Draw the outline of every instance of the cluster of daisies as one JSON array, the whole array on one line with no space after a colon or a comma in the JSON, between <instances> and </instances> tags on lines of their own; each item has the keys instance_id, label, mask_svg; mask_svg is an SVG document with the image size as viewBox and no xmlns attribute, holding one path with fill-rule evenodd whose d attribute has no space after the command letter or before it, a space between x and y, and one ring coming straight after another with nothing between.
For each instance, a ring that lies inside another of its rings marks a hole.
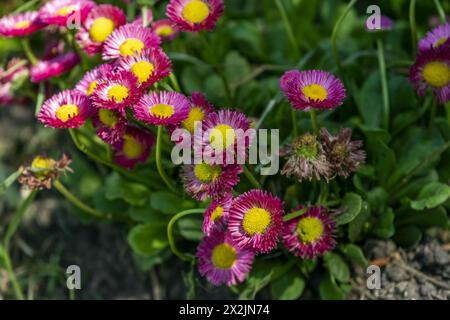
<instances>
[{"instance_id":1,"label":"cluster of daisies","mask_svg":"<svg viewBox=\"0 0 450 320\"><path fill-rule=\"evenodd\" d=\"M418 42L418 52L415 63L410 67L410 80L420 96L424 96L427 90L431 90L436 101L443 105L450 101L450 24L446 23L438 26L431 31L427 33L425 37Z\"/></svg>"}]
</instances>

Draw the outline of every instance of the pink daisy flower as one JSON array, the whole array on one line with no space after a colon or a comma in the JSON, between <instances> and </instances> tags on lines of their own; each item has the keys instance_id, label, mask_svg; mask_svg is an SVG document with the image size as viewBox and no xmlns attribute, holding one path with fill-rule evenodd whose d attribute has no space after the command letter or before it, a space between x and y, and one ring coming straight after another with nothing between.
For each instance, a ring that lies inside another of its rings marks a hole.
<instances>
[{"instance_id":1,"label":"pink daisy flower","mask_svg":"<svg viewBox=\"0 0 450 320\"><path fill-rule=\"evenodd\" d=\"M79 91L88 96L91 96L97 87L100 80L104 78L108 78L108 75L112 72L114 68L112 64L107 63L100 65L93 69L87 72L80 81L76 84L75 89Z\"/></svg>"},{"instance_id":2,"label":"pink daisy flower","mask_svg":"<svg viewBox=\"0 0 450 320\"><path fill-rule=\"evenodd\" d=\"M283 203L279 198L275 197L266 191L254 189L241 195L237 198L233 200L233 203L229 213L229 220L228 229L233 239L238 246L244 248L251 249L258 253L265 253L270 251L277 246L278 240L282 227Z\"/></svg>"},{"instance_id":3,"label":"pink daisy flower","mask_svg":"<svg viewBox=\"0 0 450 320\"><path fill-rule=\"evenodd\" d=\"M419 46L419 51L427 51L425 50L436 48L447 42L450 37L450 23L446 23L438 26L431 31L427 33L425 37L419 41L418 48Z\"/></svg>"},{"instance_id":4,"label":"pink daisy flower","mask_svg":"<svg viewBox=\"0 0 450 320\"><path fill-rule=\"evenodd\" d=\"M208 198L220 198L226 193L231 192L234 186L236 186L240 179L239 175L243 170L240 165L229 165L225 166L205 163L201 163L197 164L191 164L182 166L181 178L187 192L194 198L200 201L204 201Z\"/></svg>"},{"instance_id":5,"label":"pink daisy flower","mask_svg":"<svg viewBox=\"0 0 450 320\"><path fill-rule=\"evenodd\" d=\"M210 236L206 236L198 246L196 256L198 260L198 266L200 274L206 277L209 282L217 286L223 284L231 286L244 281L252 266L254 255L252 251L239 248L234 244L230 236L224 232L218 231L214 231Z\"/></svg>"},{"instance_id":6,"label":"pink daisy flower","mask_svg":"<svg viewBox=\"0 0 450 320\"><path fill-rule=\"evenodd\" d=\"M226 193L223 197L213 200L211 204L205 212L204 216L204 220L202 228L204 234L209 236L215 230L219 230L224 231L226 227L228 220L229 211L231 207L232 203L232 197L230 193Z\"/></svg>"},{"instance_id":7,"label":"pink daisy flower","mask_svg":"<svg viewBox=\"0 0 450 320\"><path fill-rule=\"evenodd\" d=\"M203 157L207 163L226 164L232 164L237 163L241 164L245 159L247 151L254 134L254 130L250 130L250 122L246 116L240 111L227 109L223 109L216 112L210 113L206 119L202 122L202 130L196 130L194 136L195 144L203 147Z\"/></svg>"},{"instance_id":8,"label":"pink daisy flower","mask_svg":"<svg viewBox=\"0 0 450 320\"><path fill-rule=\"evenodd\" d=\"M436 100L442 104L446 104L450 99L450 41L435 48L420 52L417 56L414 65L411 66L409 79L413 86L421 96L425 95L427 89L431 89Z\"/></svg>"},{"instance_id":9,"label":"pink daisy flower","mask_svg":"<svg viewBox=\"0 0 450 320\"><path fill-rule=\"evenodd\" d=\"M10 37L27 36L46 26L40 21L38 12L26 12L21 14L4 16L0 20L0 35L6 37Z\"/></svg>"},{"instance_id":10,"label":"pink daisy flower","mask_svg":"<svg viewBox=\"0 0 450 320\"><path fill-rule=\"evenodd\" d=\"M345 97L345 89L341 81L328 72L317 70L306 70L308 71L295 72L289 71L281 78L280 85L281 89L284 93L294 108L307 111L311 108L318 109L331 109L342 104L343 100Z\"/></svg>"},{"instance_id":11,"label":"pink daisy flower","mask_svg":"<svg viewBox=\"0 0 450 320\"><path fill-rule=\"evenodd\" d=\"M222 0L171 0L167 7L166 12L167 17L175 23L178 28L183 31L197 32L203 30L212 30L215 26L217 21L224 11L224 4Z\"/></svg>"},{"instance_id":12,"label":"pink daisy flower","mask_svg":"<svg viewBox=\"0 0 450 320\"><path fill-rule=\"evenodd\" d=\"M90 11L79 32L77 33L76 38L82 49L86 52L91 55L102 51L103 44L108 37L116 28L125 24L126 22L126 17L123 11L120 8L107 4L97 6Z\"/></svg>"},{"instance_id":13,"label":"pink daisy flower","mask_svg":"<svg viewBox=\"0 0 450 320\"><path fill-rule=\"evenodd\" d=\"M282 238L284 246L296 256L303 258L311 259L319 255L322 255L335 247L336 243L333 237L336 226L334 221L327 212L326 208L319 206L315 207L309 207L304 214L296 218L290 220L284 223L282 233ZM300 206L293 211L301 210L304 206Z\"/></svg>"},{"instance_id":14,"label":"pink daisy flower","mask_svg":"<svg viewBox=\"0 0 450 320\"><path fill-rule=\"evenodd\" d=\"M57 77L70 70L80 63L80 59L76 53L72 52L67 53L48 60L41 60L31 67L31 82L37 83L45 80L49 78Z\"/></svg>"},{"instance_id":15,"label":"pink daisy flower","mask_svg":"<svg viewBox=\"0 0 450 320\"><path fill-rule=\"evenodd\" d=\"M114 30L104 43L102 56L104 60L115 59L123 57L132 56L138 53L141 53L144 48L158 48L160 44L160 40L158 36L151 31L151 29L135 24L126 24Z\"/></svg>"},{"instance_id":16,"label":"pink daisy flower","mask_svg":"<svg viewBox=\"0 0 450 320\"><path fill-rule=\"evenodd\" d=\"M133 56L128 56L121 59L118 64L119 69L130 71L138 78L139 85L143 88L148 88L171 73L171 64L169 59L161 49L157 48L141 50L143 51Z\"/></svg>"},{"instance_id":17,"label":"pink daisy flower","mask_svg":"<svg viewBox=\"0 0 450 320\"><path fill-rule=\"evenodd\" d=\"M150 153L150 148L154 145L155 141L154 137L151 133L138 128L132 126L128 126L124 132L120 140L113 145L114 153L114 160L120 165L124 167L129 169L133 169L137 164L141 163L145 163Z\"/></svg>"},{"instance_id":18,"label":"pink daisy flower","mask_svg":"<svg viewBox=\"0 0 450 320\"><path fill-rule=\"evenodd\" d=\"M65 90L55 95L46 101L43 104L37 118L41 122L47 127L58 128L80 128L92 114L92 109L88 99L86 96L75 90Z\"/></svg>"},{"instance_id":19,"label":"pink daisy flower","mask_svg":"<svg viewBox=\"0 0 450 320\"><path fill-rule=\"evenodd\" d=\"M189 100L182 94L175 92L162 91L158 92L153 91L148 95L144 95L137 104L133 106L133 111L137 119L150 124L159 125L177 125L187 117L189 108Z\"/></svg>"},{"instance_id":20,"label":"pink daisy flower","mask_svg":"<svg viewBox=\"0 0 450 320\"><path fill-rule=\"evenodd\" d=\"M174 39L178 36L179 32L178 28L173 24L171 20L167 19L161 19L163 20L158 20L153 23L152 26L153 31L163 40L161 41L170 41Z\"/></svg>"},{"instance_id":21,"label":"pink daisy flower","mask_svg":"<svg viewBox=\"0 0 450 320\"><path fill-rule=\"evenodd\" d=\"M83 23L90 10L95 6L95 3L89 0L53 0L48 2L42 6L39 12L39 16L40 20L49 25L54 24L63 27L67 27L68 23L72 23L79 22Z\"/></svg>"},{"instance_id":22,"label":"pink daisy flower","mask_svg":"<svg viewBox=\"0 0 450 320\"><path fill-rule=\"evenodd\" d=\"M130 72L121 70L121 71L111 73L98 80L97 86L90 97L91 97L94 107L99 108L105 108L115 110L125 115L126 108L131 106L139 99L141 92L138 87L137 78Z\"/></svg>"},{"instance_id":23,"label":"pink daisy flower","mask_svg":"<svg viewBox=\"0 0 450 320\"><path fill-rule=\"evenodd\" d=\"M125 131L127 123L126 118L124 118L120 112L108 109L100 108L95 110L95 113L92 119L94 127L97 129L97 135L103 140L109 144L113 144L119 141L122 137Z\"/></svg>"}]
</instances>

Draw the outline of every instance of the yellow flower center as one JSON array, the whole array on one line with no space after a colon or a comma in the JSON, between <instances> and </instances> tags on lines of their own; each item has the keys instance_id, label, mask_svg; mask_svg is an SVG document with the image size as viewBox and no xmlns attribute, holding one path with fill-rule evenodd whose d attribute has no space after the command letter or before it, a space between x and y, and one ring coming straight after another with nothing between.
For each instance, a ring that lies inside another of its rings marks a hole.
<instances>
[{"instance_id":1,"label":"yellow flower center","mask_svg":"<svg viewBox=\"0 0 450 320\"><path fill-rule=\"evenodd\" d=\"M236 250L230 245L226 243L222 243L214 247L212 251L212 256L211 258L212 262L216 268L223 269L230 269L234 264L236 262L237 256Z\"/></svg>"},{"instance_id":2,"label":"yellow flower center","mask_svg":"<svg viewBox=\"0 0 450 320\"><path fill-rule=\"evenodd\" d=\"M49 171L53 169L55 165L55 160L48 158L40 156L36 156L33 160L31 164L31 168L37 171L35 174L38 177L42 178L46 176L49 172Z\"/></svg>"},{"instance_id":3,"label":"yellow flower center","mask_svg":"<svg viewBox=\"0 0 450 320\"><path fill-rule=\"evenodd\" d=\"M115 102L122 102L128 97L129 93L129 89L126 87L122 85L113 85L108 91L108 96L110 100L115 100Z\"/></svg>"},{"instance_id":4,"label":"yellow flower center","mask_svg":"<svg viewBox=\"0 0 450 320\"><path fill-rule=\"evenodd\" d=\"M150 77L155 69L154 65L151 63L147 61L139 61L132 66L131 70L133 74L137 77L140 84L141 84L147 81Z\"/></svg>"},{"instance_id":5,"label":"yellow flower center","mask_svg":"<svg viewBox=\"0 0 450 320\"><path fill-rule=\"evenodd\" d=\"M137 139L130 135L125 134L123 138L124 140L123 148L123 152L126 157L130 159L135 159L141 156L144 150L143 146L141 145Z\"/></svg>"},{"instance_id":6,"label":"yellow flower center","mask_svg":"<svg viewBox=\"0 0 450 320\"><path fill-rule=\"evenodd\" d=\"M310 244L315 242L320 239L323 234L324 228L322 222L319 218L313 217L306 217L299 220L297 227L297 231L298 239L303 243Z\"/></svg>"},{"instance_id":7,"label":"yellow flower center","mask_svg":"<svg viewBox=\"0 0 450 320\"><path fill-rule=\"evenodd\" d=\"M118 122L118 118L114 112L110 110L106 109L100 109L98 113L99 119L103 125L104 125L110 128L114 127L117 123Z\"/></svg>"},{"instance_id":8,"label":"yellow flower center","mask_svg":"<svg viewBox=\"0 0 450 320\"><path fill-rule=\"evenodd\" d=\"M450 81L450 68L446 63L435 61L426 64L422 72L424 78L426 82L430 85L434 87L439 88L446 86Z\"/></svg>"},{"instance_id":9,"label":"yellow flower center","mask_svg":"<svg viewBox=\"0 0 450 320\"><path fill-rule=\"evenodd\" d=\"M89 34L91 38L94 42L104 42L113 31L115 26L113 20L103 17L98 17L93 23L90 30L89 29Z\"/></svg>"},{"instance_id":10,"label":"yellow flower center","mask_svg":"<svg viewBox=\"0 0 450 320\"><path fill-rule=\"evenodd\" d=\"M317 101L322 101L326 99L327 97L327 91L323 86L316 84L312 84L304 87L302 90L303 93L308 100Z\"/></svg>"},{"instance_id":11,"label":"yellow flower center","mask_svg":"<svg viewBox=\"0 0 450 320\"><path fill-rule=\"evenodd\" d=\"M246 233L251 236L258 234L264 234L271 222L271 216L270 212L262 208L255 207L248 210L245 214L243 221L243 228Z\"/></svg>"},{"instance_id":12,"label":"yellow flower center","mask_svg":"<svg viewBox=\"0 0 450 320\"><path fill-rule=\"evenodd\" d=\"M86 92L88 96L92 94L96 88L97 87L97 83L98 82L95 81L91 82L91 83L86 91Z\"/></svg>"},{"instance_id":13,"label":"yellow flower center","mask_svg":"<svg viewBox=\"0 0 450 320\"><path fill-rule=\"evenodd\" d=\"M77 105L71 104L67 104L61 106L57 109L55 114L57 118L63 122L67 122L70 119L78 115L79 113L79 109Z\"/></svg>"},{"instance_id":14,"label":"yellow flower center","mask_svg":"<svg viewBox=\"0 0 450 320\"><path fill-rule=\"evenodd\" d=\"M437 48L438 47L447 41L448 37L444 37L442 38L441 38L434 43L433 46L433 47Z\"/></svg>"},{"instance_id":15,"label":"yellow flower center","mask_svg":"<svg viewBox=\"0 0 450 320\"><path fill-rule=\"evenodd\" d=\"M204 21L209 15L210 11L208 6L204 1L198 0L192 0L186 4L182 11L182 15L184 19L191 23L200 23Z\"/></svg>"},{"instance_id":16,"label":"yellow flower center","mask_svg":"<svg viewBox=\"0 0 450 320\"><path fill-rule=\"evenodd\" d=\"M195 165L194 169L194 173L198 180L202 182L209 183L215 181L220 175L222 171L222 169L220 165L211 165L204 163L199 164Z\"/></svg>"},{"instance_id":17,"label":"yellow flower center","mask_svg":"<svg viewBox=\"0 0 450 320\"><path fill-rule=\"evenodd\" d=\"M166 119L171 117L175 112L175 110L173 106L166 104L158 104L151 106L149 109L149 111L151 115L161 119Z\"/></svg>"},{"instance_id":18,"label":"yellow flower center","mask_svg":"<svg viewBox=\"0 0 450 320\"><path fill-rule=\"evenodd\" d=\"M66 16L70 14L78 9L78 6L76 5L71 5L63 7L57 11L57 14L61 16Z\"/></svg>"},{"instance_id":19,"label":"yellow flower center","mask_svg":"<svg viewBox=\"0 0 450 320\"><path fill-rule=\"evenodd\" d=\"M31 24L32 23L28 20L23 20L25 21L20 21L15 24L14 27L17 29L21 29L28 28Z\"/></svg>"},{"instance_id":20,"label":"yellow flower center","mask_svg":"<svg viewBox=\"0 0 450 320\"><path fill-rule=\"evenodd\" d=\"M217 206L214 210L211 215L211 218L214 223L222 217L223 213L223 207L221 206Z\"/></svg>"},{"instance_id":21,"label":"yellow flower center","mask_svg":"<svg viewBox=\"0 0 450 320\"><path fill-rule=\"evenodd\" d=\"M162 26L158 27L155 31L157 35L164 37L166 37L172 35L174 32L173 28L171 26L165 25L167 26Z\"/></svg>"},{"instance_id":22,"label":"yellow flower center","mask_svg":"<svg viewBox=\"0 0 450 320\"><path fill-rule=\"evenodd\" d=\"M231 126L224 124L219 124L211 130L211 133L209 137L210 143L212 147L216 150L223 150L228 148L234 144L236 139L236 134L234 130Z\"/></svg>"},{"instance_id":23,"label":"yellow flower center","mask_svg":"<svg viewBox=\"0 0 450 320\"><path fill-rule=\"evenodd\" d=\"M144 49L145 45L141 40L135 38L132 38L125 40L120 46L119 50L122 56L133 56L137 53L139 53Z\"/></svg>"},{"instance_id":24,"label":"yellow flower center","mask_svg":"<svg viewBox=\"0 0 450 320\"><path fill-rule=\"evenodd\" d=\"M198 107L192 107L189 112L188 116L182 123L182 127L187 130L191 133L193 133L195 129L195 123L203 120L205 116L205 115L202 108Z\"/></svg>"}]
</instances>

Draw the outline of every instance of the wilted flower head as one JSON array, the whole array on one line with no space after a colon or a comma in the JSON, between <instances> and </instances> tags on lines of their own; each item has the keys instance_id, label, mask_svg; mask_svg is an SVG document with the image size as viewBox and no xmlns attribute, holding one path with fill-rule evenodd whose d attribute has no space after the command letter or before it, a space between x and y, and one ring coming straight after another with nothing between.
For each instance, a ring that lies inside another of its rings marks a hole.
<instances>
[{"instance_id":1,"label":"wilted flower head","mask_svg":"<svg viewBox=\"0 0 450 320\"><path fill-rule=\"evenodd\" d=\"M323 149L316 136L310 133L306 133L299 137L295 138L291 145L286 148L283 153L288 157L287 161L282 170L281 173L289 177L293 176L300 181L307 180L311 181L314 177L317 181L323 178L327 180L330 178L332 172L330 163L328 161Z\"/></svg>"},{"instance_id":2,"label":"wilted flower head","mask_svg":"<svg viewBox=\"0 0 450 320\"><path fill-rule=\"evenodd\" d=\"M180 30L194 32L202 30L212 30L220 16L222 15L224 8L223 0L171 0L166 9L166 14L176 25Z\"/></svg>"},{"instance_id":3,"label":"wilted flower head","mask_svg":"<svg viewBox=\"0 0 450 320\"><path fill-rule=\"evenodd\" d=\"M351 141L352 130L348 128L342 128L337 136L332 136L326 128L321 128L320 133L320 138L324 152L334 172L339 176L348 177L350 173L358 171L360 165L365 162L366 155L365 151L361 149L363 143L361 140Z\"/></svg>"},{"instance_id":4,"label":"wilted flower head","mask_svg":"<svg viewBox=\"0 0 450 320\"><path fill-rule=\"evenodd\" d=\"M31 162L21 167L22 172L18 180L21 184L33 190L36 190L45 188L50 189L52 186L52 182L56 180L67 171L72 173L74 171L69 166L71 162L70 156L63 154L59 160L55 160L49 157L43 156L36 156Z\"/></svg>"},{"instance_id":5,"label":"wilted flower head","mask_svg":"<svg viewBox=\"0 0 450 320\"><path fill-rule=\"evenodd\" d=\"M431 49L436 48L442 45L448 41L450 37L450 23L446 23L438 26L432 30L427 33L424 38L420 40L418 46L420 51L425 51Z\"/></svg>"},{"instance_id":6,"label":"wilted flower head","mask_svg":"<svg viewBox=\"0 0 450 320\"><path fill-rule=\"evenodd\" d=\"M46 26L39 18L39 12L27 12L19 14L15 15L11 15L5 16L0 19L0 35L6 37L27 36Z\"/></svg>"}]
</instances>

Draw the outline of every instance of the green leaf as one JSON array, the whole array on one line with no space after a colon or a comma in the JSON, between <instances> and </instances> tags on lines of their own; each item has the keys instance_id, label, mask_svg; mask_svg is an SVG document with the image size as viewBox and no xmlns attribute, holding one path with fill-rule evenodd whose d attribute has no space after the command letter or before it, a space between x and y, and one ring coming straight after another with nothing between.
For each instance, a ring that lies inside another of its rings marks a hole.
<instances>
[{"instance_id":1,"label":"green leaf","mask_svg":"<svg viewBox=\"0 0 450 320\"><path fill-rule=\"evenodd\" d=\"M172 254L170 250L168 249L164 249L153 252L150 256L145 256L138 254L134 254L134 262L135 260L137 266L142 272L146 272L153 268L153 267L161 264L167 260Z\"/></svg>"},{"instance_id":2,"label":"green leaf","mask_svg":"<svg viewBox=\"0 0 450 320\"><path fill-rule=\"evenodd\" d=\"M339 246L340 250L344 253L347 258L357 264L364 268L367 267L368 263L367 259L365 257L363 252L359 246L352 244L347 244Z\"/></svg>"},{"instance_id":3,"label":"green leaf","mask_svg":"<svg viewBox=\"0 0 450 320\"><path fill-rule=\"evenodd\" d=\"M149 223L168 222L168 217L164 215L161 214L161 212L147 206L143 206L137 207L134 206L129 208L128 213L130 217L134 220L138 222L145 223Z\"/></svg>"},{"instance_id":4,"label":"green leaf","mask_svg":"<svg viewBox=\"0 0 450 320\"><path fill-rule=\"evenodd\" d=\"M411 202L411 207L416 210L422 210L426 208L434 208L444 203L449 199L450 195L450 186L439 182L431 182L423 187L418 196L417 200Z\"/></svg>"},{"instance_id":5,"label":"green leaf","mask_svg":"<svg viewBox=\"0 0 450 320\"><path fill-rule=\"evenodd\" d=\"M203 238L202 225L203 220L202 222L201 215L200 217L196 216L190 216L183 219L179 220L178 224L178 228L180 233L185 239L193 241L198 241L202 239Z\"/></svg>"},{"instance_id":6,"label":"green leaf","mask_svg":"<svg viewBox=\"0 0 450 320\"><path fill-rule=\"evenodd\" d=\"M105 195L108 200L114 200L121 199L127 202L132 205L141 206L145 204L148 200L149 192L148 188L141 184L127 181L121 178L117 173L114 173L108 177L106 181Z\"/></svg>"},{"instance_id":7,"label":"green leaf","mask_svg":"<svg viewBox=\"0 0 450 320\"><path fill-rule=\"evenodd\" d=\"M360 213L362 206L362 199L358 194L354 193L347 193L344 197L342 203L342 207L346 210L341 214L339 214L336 218L336 222L337 226L346 224L350 222L355 219L356 216Z\"/></svg>"},{"instance_id":8,"label":"green leaf","mask_svg":"<svg viewBox=\"0 0 450 320\"><path fill-rule=\"evenodd\" d=\"M282 300L295 300L299 298L303 292L305 285L305 280L299 275L291 271L285 275L274 280L271 284L271 294L273 299Z\"/></svg>"},{"instance_id":9,"label":"green leaf","mask_svg":"<svg viewBox=\"0 0 450 320\"><path fill-rule=\"evenodd\" d=\"M21 173L20 170L17 170L5 179L0 185L0 195L1 195L17 180Z\"/></svg>"},{"instance_id":10,"label":"green leaf","mask_svg":"<svg viewBox=\"0 0 450 320\"><path fill-rule=\"evenodd\" d=\"M165 248L169 245L166 236L166 224L159 223L161 224L146 224L138 225L131 229L128 235L128 242L132 248L136 253L141 255L148 256L156 253L156 252Z\"/></svg>"},{"instance_id":11,"label":"green leaf","mask_svg":"<svg viewBox=\"0 0 450 320\"><path fill-rule=\"evenodd\" d=\"M178 196L168 192L156 192L151 194L150 199L150 206L154 209L162 212L168 214L174 215L179 212L185 210L193 208L195 205L195 203L189 200L180 200Z\"/></svg>"},{"instance_id":12,"label":"green leaf","mask_svg":"<svg viewBox=\"0 0 450 320\"><path fill-rule=\"evenodd\" d=\"M319 292L321 299L326 300L341 300L345 299L345 295L344 293L339 287L336 283L333 277L327 272L323 277L320 283L319 288Z\"/></svg>"},{"instance_id":13,"label":"green leaf","mask_svg":"<svg viewBox=\"0 0 450 320\"><path fill-rule=\"evenodd\" d=\"M387 239L393 236L395 232L394 223L394 213L392 209L393 208L388 208L385 212L381 213L376 222L373 230L374 234L379 237L385 239Z\"/></svg>"},{"instance_id":14,"label":"green leaf","mask_svg":"<svg viewBox=\"0 0 450 320\"><path fill-rule=\"evenodd\" d=\"M420 229L418 227L414 226L408 226L398 230L393 238L395 242L399 245L403 247L413 247L417 245L419 243L422 238L422 233Z\"/></svg>"},{"instance_id":15,"label":"green leaf","mask_svg":"<svg viewBox=\"0 0 450 320\"><path fill-rule=\"evenodd\" d=\"M371 209L369 205L365 200L362 205L362 208L360 213L354 220L349 223L348 233L350 241L357 241L363 231L364 227L364 226L369 219L371 215Z\"/></svg>"},{"instance_id":16,"label":"green leaf","mask_svg":"<svg viewBox=\"0 0 450 320\"><path fill-rule=\"evenodd\" d=\"M342 257L338 254L331 252L329 252L324 255L324 260L325 266L333 277L341 282L347 282L350 278L350 271L347 265L347 264Z\"/></svg>"},{"instance_id":17,"label":"green leaf","mask_svg":"<svg viewBox=\"0 0 450 320\"><path fill-rule=\"evenodd\" d=\"M446 210L441 206L436 208L420 211L409 211L403 214L396 219L396 225L401 226L410 225L414 225L419 227L426 228L436 226L443 228L446 228L448 224L448 219Z\"/></svg>"}]
</instances>

